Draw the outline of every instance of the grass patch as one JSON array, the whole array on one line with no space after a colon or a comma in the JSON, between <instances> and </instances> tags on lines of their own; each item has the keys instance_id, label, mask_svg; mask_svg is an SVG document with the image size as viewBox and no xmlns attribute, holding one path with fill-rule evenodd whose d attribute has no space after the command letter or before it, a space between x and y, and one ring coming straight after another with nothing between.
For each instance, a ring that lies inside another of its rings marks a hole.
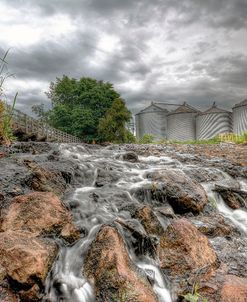
<instances>
[{"instance_id":1,"label":"grass patch","mask_svg":"<svg viewBox=\"0 0 247 302\"><path fill-rule=\"evenodd\" d=\"M9 51L7 51L1 59L0 57L0 144L9 145L10 145L13 140L15 139L11 127L13 114L17 98L18 93L16 93L16 94L13 101L12 106L7 106L7 102L3 100L5 97L3 86L3 85L7 78L9 78L13 74L9 74L7 70L7 63L6 59Z\"/></svg>"}]
</instances>

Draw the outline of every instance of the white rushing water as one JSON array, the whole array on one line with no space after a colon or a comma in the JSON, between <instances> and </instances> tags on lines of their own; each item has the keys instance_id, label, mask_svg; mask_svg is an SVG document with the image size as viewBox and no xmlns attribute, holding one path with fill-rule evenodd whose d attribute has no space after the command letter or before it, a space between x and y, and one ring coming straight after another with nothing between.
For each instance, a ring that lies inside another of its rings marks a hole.
<instances>
[{"instance_id":1,"label":"white rushing water","mask_svg":"<svg viewBox=\"0 0 247 302\"><path fill-rule=\"evenodd\" d=\"M143 269L146 273L146 274L150 274L150 276L154 281L153 287L154 291L158 297L160 302L172 302L172 300L170 292L167 288L167 281L166 283L164 277L162 274L155 261L151 259L147 258L146 257L145 261L139 262L136 263L139 268Z\"/></svg>"},{"instance_id":2,"label":"white rushing water","mask_svg":"<svg viewBox=\"0 0 247 302\"><path fill-rule=\"evenodd\" d=\"M102 224L112 222L118 218L127 219L131 219L130 214L126 211L118 211L122 205L124 200L130 203L138 203L131 191L153 183L146 177L147 173L167 169L182 169L186 174L186 168L194 169L192 165L187 166L174 159L165 156L159 157L157 156L139 157L139 162L133 163L122 161L119 157L123 151L120 150L114 151L109 148L97 150L96 148L93 153L81 146L77 147L64 144L61 147L61 151L64 157L70 158L76 163L81 174L81 184L75 191L72 197L67 201L67 205L71 208L76 226L82 230L85 230L85 237L81 239L72 246L62 246L57 260L46 283L47 301L56 302L56 301L85 302L91 302L95 301L93 286L83 276L83 264L86 253L97 232ZM130 252L130 256L137 266L145 272L153 281L153 289L158 298L159 302L174 302L175 298L171 296L169 289L169 283L159 268L158 264L152 259L145 257L138 258L137 256L132 257L132 252ZM233 210L228 207L220 196L212 190L215 183L205 183L203 185L207 193L209 198L214 200L220 213L231 220L243 233L247 234L247 211L244 209ZM111 173L113 171L117 177L112 182L110 178L104 186L97 185L97 178L101 170ZM229 176L219 170L219 179L228 179ZM245 181L241 179L240 184L242 189L247 191L247 185Z\"/></svg>"},{"instance_id":3,"label":"white rushing water","mask_svg":"<svg viewBox=\"0 0 247 302\"><path fill-rule=\"evenodd\" d=\"M215 183L209 183L207 184L203 184L203 186L209 198L210 202L214 202L218 209L221 214L232 221L234 225L236 225L241 232L246 235L247 235L247 209L242 208L238 209L231 209L224 201L220 194L214 191L213 190Z\"/></svg>"},{"instance_id":4,"label":"white rushing water","mask_svg":"<svg viewBox=\"0 0 247 302\"><path fill-rule=\"evenodd\" d=\"M89 234L70 247L62 247L60 251L58 259L55 264L46 285L47 300L53 302L58 301L91 302L95 301L93 286L83 277L83 261L88 248L100 227L104 223L110 223L117 218L122 218L126 219L130 218L128 213L118 213L118 208L112 201L110 196L115 194L120 191L124 194L126 199L132 202L136 202L130 192L132 188L140 188L152 182L145 177L146 172L154 171L167 165L174 165L174 161L166 156L161 158L155 157L141 158L139 163L132 163L124 162L115 158L117 153L106 149L98 154L96 152L92 155L84 148L77 149L77 147L73 146L62 145L61 149L63 156L73 159L78 165L80 169L86 177L84 179L84 184L75 191L68 204L72 209L75 223L79 228L91 230ZM152 273L154 280L153 288L159 299L159 302L172 302L165 280L155 261L147 260L144 262L140 262L135 258L135 264L147 274ZM114 184L108 184L103 188L96 186L96 179L99 169L106 164L108 167L115 168L121 176ZM92 202L91 198L92 194L99 194L106 198L103 202Z\"/></svg>"}]
</instances>

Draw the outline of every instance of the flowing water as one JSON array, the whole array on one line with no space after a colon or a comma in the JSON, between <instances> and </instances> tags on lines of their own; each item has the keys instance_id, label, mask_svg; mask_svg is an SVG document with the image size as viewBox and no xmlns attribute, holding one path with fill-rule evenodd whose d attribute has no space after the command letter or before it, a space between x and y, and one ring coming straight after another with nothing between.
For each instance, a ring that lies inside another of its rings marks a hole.
<instances>
[{"instance_id":1,"label":"flowing water","mask_svg":"<svg viewBox=\"0 0 247 302\"><path fill-rule=\"evenodd\" d=\"M109 147L97 149L92 151L81 146L76 146L64 144L61 148L62 155L71 159L77 164L80 171L78 177L80 184L72 196L67 199L66 204L72 211L76 226L81 230L84 235L81 239L72 246L61 246L58 258L46 282L46 301L54 301L91 302L95 301L94 292L93 288L83 275L83 262L87 251L101 225L105 223L110 223L118 219L131 220L130 213L123 208L128 205L138 203L133 193L138 189L151 184L151 181L146 177L147 173L164 169L164 168L186 170L186 168L193 168L193 166L187 166L169 157L148 156L148 157L140 156L138 162L133 163L122 160L122 154L126 152L119 147ZM153 289L157 295L160 302L174 302L176 298L172 293L169 282L159 268L158 262L144 255L137 256L132 250L128 236L124 236L129 253L131 259L148 277L152 279ZM219 170L218 172L220 181L207 183L203 184L209 198L214 200L218 209L224 216L228 218L247 236L247 213L246 209L233 210L226 205L220 196L212 190L215 184L231 177ZM247 190L247 184L244 179L239 181L242 190ZM166 222L159 217L161 223L165 228ZM138 229L143 227L135 221ZM124 235L124 231L120 232Z\"/></svg>"}]
</instances>

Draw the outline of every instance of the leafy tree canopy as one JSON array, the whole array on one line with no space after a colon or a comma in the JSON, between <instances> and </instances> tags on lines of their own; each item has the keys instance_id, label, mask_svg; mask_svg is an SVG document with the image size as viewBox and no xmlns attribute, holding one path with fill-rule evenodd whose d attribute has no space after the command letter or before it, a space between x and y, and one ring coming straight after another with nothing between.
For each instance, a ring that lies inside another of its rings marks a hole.
<instances>
[{"instance_id":1,"label":"leafy tree canopy","mask_svg":"<svg viewBox=\"0 0 247 302\"><path fill-rule=\"evenodd\" d=\"M100 81L90 78L86 78L84 77L78 80L64 75L62 78L57 78L55 82L51 82L49 91L45 94L50 98L52 104L52 108L48 113L48 119L50 124L56 128L71 134L82 138L87 141L100 140L98 129L99 120L104 117L107 111L112 105L115 99L119 98L120 94L113 89L113 85L107 82Z\"/></svg>"}]
</instances>

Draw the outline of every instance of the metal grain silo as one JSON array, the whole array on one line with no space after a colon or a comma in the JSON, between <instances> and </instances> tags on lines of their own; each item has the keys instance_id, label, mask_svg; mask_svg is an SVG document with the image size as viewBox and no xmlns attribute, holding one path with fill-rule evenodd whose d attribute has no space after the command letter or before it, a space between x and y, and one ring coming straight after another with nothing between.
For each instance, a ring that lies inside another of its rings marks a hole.
<instances>
[{"instance_id":1,"label":"metal grain silo","mask_svg":"<svg viewBox=\"0 0 247 302\"><path fill-rule=\"evenodd\" d=\"M236 105L233 108L233 132L239 135L243 134L243 132L247 131L247 99Z\"/></svg>"},{"instance_id":2,"label":"metal grain silo","mask_svg":"<svg viewBox=\"0 0 247 302\"><path fill-rule=\"evenodd\" d=\"M153 103L151 103L151 105L141 111L135 116L136 118L136 135L138 139L143 137L143 135L148 134L149 134L153 135L155 139L166 139L167 133L167 116L168 110L164 109Z\"/></svg>"},{"instance_id":3,"label":"metal grain silo","mask_svg":"<svg viewBox=\"0 0 247 302\"><path fill-rule=\"evenodd\" d=\"M228 111L218 108L214 102L213 106L204 112L200 113L196 118L196 132L197 140L209 139L223 133L228 133L232 132L232 113Z\"/></svg>"},{"instance_id":4,"label":"metal grain silo","mask_svg":"<svg viewBox=\"0 0 247 302\"><path fill-rule=\"evenodd\" d=\"M168 132L167 130L168 135L167 136L168 140L176 140L180 141L195 140L196 138L196 116L199 112L199 111L186 103L184 103L184 104L180 106L175 110L168 114L167 119L167 126Z\"/></svg>"}]
</instances>

